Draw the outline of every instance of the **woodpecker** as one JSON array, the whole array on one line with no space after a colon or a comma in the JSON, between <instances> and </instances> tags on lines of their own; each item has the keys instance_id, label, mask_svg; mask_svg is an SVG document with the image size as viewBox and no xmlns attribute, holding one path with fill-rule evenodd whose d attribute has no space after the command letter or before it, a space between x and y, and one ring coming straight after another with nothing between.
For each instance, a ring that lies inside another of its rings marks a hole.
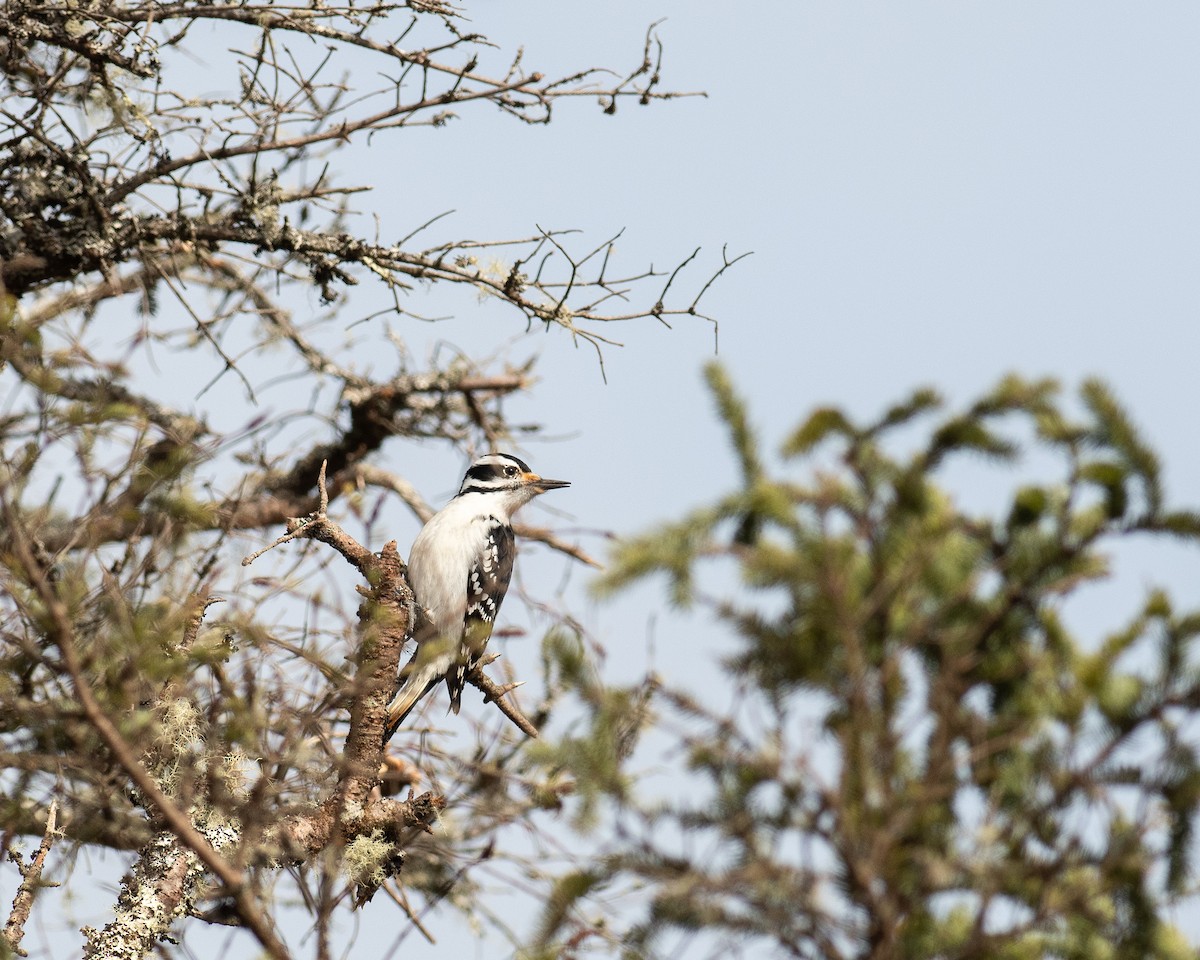
<instances>
[{"instance_id":1,"label":"woodpecker","mask_svg":"<svg viewBox=\"0 0 1200 960\"><path fill-rule=\"evenodd\" d=\"M457 495L424 525L410 551L407 576L417 604L412 634L418 649L401 671L388 710L385 744L415 705L444 677L454 714L459 712L465 677L483 655L511 577L516 547L511 516L527 502L548 490L570 486L569 482L541 478L517 457L499 452L477 458L467 471Z\"/></svg>"}]
</instances>

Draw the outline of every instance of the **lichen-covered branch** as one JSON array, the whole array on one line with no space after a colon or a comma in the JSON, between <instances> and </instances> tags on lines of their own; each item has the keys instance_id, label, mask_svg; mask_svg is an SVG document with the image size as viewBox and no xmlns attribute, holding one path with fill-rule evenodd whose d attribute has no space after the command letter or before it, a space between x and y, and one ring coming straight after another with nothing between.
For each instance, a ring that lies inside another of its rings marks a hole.
<instances>
[{"instance_id":1,"label":"lichen-covered branch","mask_svg":"<svg viewBox=\"0 0 1200 960\"><path fill-rule=\"evenodd\" d=\"M170 934L172 925L193 913L197 899L205 888L208 872L198 856L172 832L162 832L140 850L132 870L123 881L112 920L101 929L84 928L85 946L83 956L88 960L140 960L151 953L159 942ZM195 826L215 852L229 854L237 845L238 833L234 825L199 822ZM268 952L277 960L285 960L289 955L280 942Z\"/></svg>"}]
</instances>

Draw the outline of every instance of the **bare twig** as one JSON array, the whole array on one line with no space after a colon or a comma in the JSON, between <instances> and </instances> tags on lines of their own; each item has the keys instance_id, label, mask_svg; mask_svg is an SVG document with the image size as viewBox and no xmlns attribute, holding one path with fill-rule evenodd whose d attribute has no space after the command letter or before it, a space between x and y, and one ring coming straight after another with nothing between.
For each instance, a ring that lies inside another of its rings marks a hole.
<instances>
[{"instance_id":1,"label":"bare twig","mask_svg":"<svg viewBox=\"0 0 1200 960\"><path fill-rule=\"evenodd\" d=\"M596 569L603 569L603 565L578 546L568 543L546 528L529 526L524 524L514 524L514 531L518 537L543 543L550 548Z\"/></svg>"},{"instance_id":2,"label":"bare twig","mask_svg":"<svg viewBox=\"0 0 1200 960\"><path fill-rule=\"evenodd\" d=\"M57 886L58 884L41 880L46 858L56 837L57 809L57 800L52 800L47 812L45 829L38 851L26 866L16 861L23 879L18 888L9 917L3 931L3 936L12 951L21 955L27 954L19 947L24 934L24 927L39 889L46 886ZM10 857L15 860L17 855L10 851Z\"/></svg>"},{"instance_id":3,"label":"bare twig","mask_svg":"<svg viewBox=\"0 0 1200 960\"><path fill-rule=\"evenodd\" d=\"M193 609L185 625L185 629L178 648L179 652L186 652L192 647L199 633L206 612L209 607L224 602L223 598L215 597L196 597L193 601Z\"/></svg>"},{"instance_id":4,"label":"bare twig","mask_svg":"<svg viewBox=\"0 0 1200 960\"><path fill-rule=\"evenodd\" d=\"M466 681L484 693L484 703L494 702L501 712L529 737L535 739L539 736L538 730L524 715L516 705L505 698L506 694L522 685L524 680L500 686L485 674L483 667L497 659L500 654L494 654L479 662L465 677Z\"/></svg>"},{"instance_id":5,"label":"bare twig","mask_svg":"<svg viewBox=\"0 0 1200 960\"><path fill-rule=\"evenodd\" d=\"M395 473L369 464L361 464L355 468L356 479L362 484L386 489L396 494L422 523L427 522L436 512L409 481Z\"/></svg>"},{"instance_id":6,"label":"bare twig","mask_svg":"<svg viewBox=\"0 0 1200 960\"><path fill-rule=\"evenodd\" d=\"M306 517L289 519L287 532L266 546L241 560L242 566L248 566L256 559L278 546L295 539L315 536L315 527L326 522L329 499L326 487L326 475L327 461L322 461L318 477L319 501L317 511Z\"/></svg>"},{"instance_id":7,"label":"bare twig","mask_svg":"<svg viewBox=\"0 0 1200 960\"><path fill-rule=\"evenodd\" d=\"M424 925L409 903L406 893L400 884L387 883L383 886L386 893L403 911L416 928L430 945L436 945L436 940Z\"/></svg>"}]
</instances>

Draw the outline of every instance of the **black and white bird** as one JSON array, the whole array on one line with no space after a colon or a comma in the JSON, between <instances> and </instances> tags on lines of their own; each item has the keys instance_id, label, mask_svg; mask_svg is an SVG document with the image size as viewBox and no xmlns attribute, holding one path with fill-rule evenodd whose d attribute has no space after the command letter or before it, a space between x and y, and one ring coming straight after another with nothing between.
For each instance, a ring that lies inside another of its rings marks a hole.
<instances>
[{"instance_id":1,"label":"black and white bird","mask_svg":"<svg viewBox=\"0 0 1200 960\"><path fill-rule=\"evenodd\" d=\"M397 688L389 704L385 743L416 704L444 677L450 694L451 709L458 714L465 677L483 655L511 578L515 552L511 517L523 505L548 490L570 486L569 482L545 479L532 472L525 462L509 454L493 453L480 457L471 465L456 496L424 525L410 551L407 575L417 603L413 637L417 643L417 651L400 672Z\"/></svg>"}]
</instances>

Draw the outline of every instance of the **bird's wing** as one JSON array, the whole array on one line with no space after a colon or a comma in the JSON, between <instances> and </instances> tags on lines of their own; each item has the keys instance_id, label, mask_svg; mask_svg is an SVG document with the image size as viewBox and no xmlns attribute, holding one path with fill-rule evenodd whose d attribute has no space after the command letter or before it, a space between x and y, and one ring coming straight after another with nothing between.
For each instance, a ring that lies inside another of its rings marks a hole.
<instances>
[{"instance_id":1,"label":"bird's wing","mask_svg":"<svg viewBox=\"0 0 1200 960\"><path fill-rule=\"evenodd\" d=\"M456 664L447 674L446 679L453 712L458 713L466 674L474 667L481 657L489 639L497 616L510 582L515 555L515 537L510 526L494 518L489 518L490 524L486 532L485 548L468 575L466 608L463 625L462 652Z\"/></svg>"}]
</instances>

